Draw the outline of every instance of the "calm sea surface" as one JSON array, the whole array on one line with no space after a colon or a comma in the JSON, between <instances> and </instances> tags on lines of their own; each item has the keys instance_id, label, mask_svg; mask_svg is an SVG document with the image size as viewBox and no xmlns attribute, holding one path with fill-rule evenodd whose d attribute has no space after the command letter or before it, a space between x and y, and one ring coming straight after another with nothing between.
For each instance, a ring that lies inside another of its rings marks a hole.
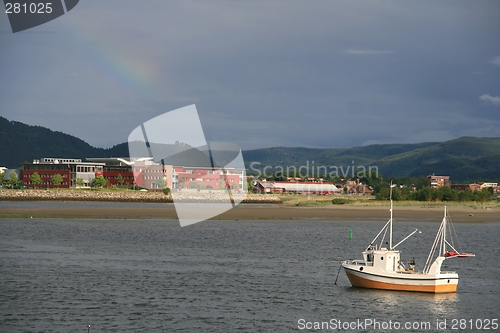
<instances>
[{"instance_id":1,"label":"calm sea surface","mask_svg":"<svg viewBox=\"0 0 500 333\"><path fill-rule=\"evenodd\" d=\"M342 270L335 286L340 260L359 258L361 250L370 242L384 224L385 220L348 222L300 221L208 221L182 228L176 220L0 219L0 332L87 332L90 324L90 332L240 332L339 331L336 327L349 324L351 328L340 331L363 332L385 332L398 331L393 327L399 322L402 332L500 331L489 320L500 319L500 223L474 224L454 223L462 249L476 254L475 258L446 260L443 269L459 271L460 280L457 294L441 295L381 291L352 288ZM395 238L397 242L417 227L423 231L400 246L404 260L415 257L418 269L422 268L442 217L436 216L436 223L412 221L406 221L395 224ZM27 207L50 203L0 203L0 208L15 205ZM330 322L322 329L309 329L316 322ZM69 203L76 207L102 205L102 203ZM349 240L349 230L353 230L353 239ZM111 208L121 205L105 203ZM444 329L437 329L438 321Z\"/></svg>"}]
</instances>

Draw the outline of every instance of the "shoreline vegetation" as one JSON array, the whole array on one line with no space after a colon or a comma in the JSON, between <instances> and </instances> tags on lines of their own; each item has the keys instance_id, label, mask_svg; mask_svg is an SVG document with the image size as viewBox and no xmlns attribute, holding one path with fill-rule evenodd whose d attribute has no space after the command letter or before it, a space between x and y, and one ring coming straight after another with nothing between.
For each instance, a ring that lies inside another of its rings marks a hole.
<instances>
[{"instance_id":1,"label":"shoreline vegetation","mask_svg":"<svg viewBox=\"0 0 500 333\"><path fill-rule=\"evenodd\" d=\"M291 220L352 221L383 220L388 218L389 204L387 200L377 200L360 197L344 196L326 196L249 194L243 202L247 205L240 205L212 219L213 220ZM439 222L442 216L443 206L447 205L454 222L472 222L476 223L500 221L500 206L498 201L480 202L432 202L410 201L395 201L395 219L406 219L420 221ZM0 218L82 218L105 219L129 219L158 218L177 219L174 205L154 205L146 208L109 207L103 208L3 208L0 212ZM101 190L40 190L0 190L0 201L87 201L120 202L172 203L172 197L161 192L119 191Z\"/></svg>"}]
</instances>

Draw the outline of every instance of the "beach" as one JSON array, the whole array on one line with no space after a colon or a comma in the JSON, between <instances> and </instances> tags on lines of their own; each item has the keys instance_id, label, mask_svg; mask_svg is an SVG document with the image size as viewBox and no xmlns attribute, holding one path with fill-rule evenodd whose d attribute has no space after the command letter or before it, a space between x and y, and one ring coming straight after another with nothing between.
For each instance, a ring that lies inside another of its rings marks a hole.
<instances>
[{"instance_id":1,"label":"beach","mask_svg":"<svg viewBox=\"0 0 500 333\"><path fill-rule=\"evenodd\" d=\"M363 206L353 204L349 205L332 205L312 207L296 207L281 205L275 205L259 206L247 205L239 206L218 216L214 219L226 219L230 220L241 219L245 219L302 220L348 221L368 221L372 219L379 221L382 219L388 219L390 214L389 210L389 206L377 206L371 205ZM486 209L467 206L454 206L447 209L454 222L473 222L478 223L496 221L500 220L500 211L499 207ZM443 207L435 206L431 207L423 205L421 206L394 206L394 219L399 219L435 222L440 222L443 215Z\"/></svg>"},{"instance_id":2,"label":"beach","mask_svg":"<svg viewBox=\"0 0 500 333\"><path fill-rule=\"evenodd\" d=\"M177 218L176 211L171 197L159 192L141 192L137 191L123 192L101 191L43 190L0 190L0 202L20 202L27 203L20 206L1 205L0 217L41 218L83 218L108 219ZM216 220L287 220L364 221L371 220L389 219L389 202L369 200L347 200L345 204L331 204L333 197L319 196L311 196L312 200L308 200L308 196L286 196L280 197L275 195L249 194L241 204L211 219ZM477 202L467 203L449 202L448 211L454 222L469 222L480 223L500 220L500 205L493 203L483 205ZM394 219L403 219L439 222L443 215L444 203L437 203L394 201ZM75 202L97 202L101 204L88 209L80 205L68 205ZM30 205L29 202L37 202L37 205ZM189 193L184 197L189 200ZM58 204L44 204L49 202Z\"/></svg>"},{"instance_id":3,"label":"beach","mask_svg":"<svg viewBox=\"0 0 500 333\"><path fill-rule=\"evenodd\" d=\"M311 220L334 221L367 221L371 219L378 221L389 218L389 206L332 205L325 205L314 207L298 207L281 204L243 204L211 219L215 220ZM141 219L156 218L177 219L174 204L151 204L146 207L134 207L128 208L126 204L119 207L95 207L91 209L74 207L46 208L42 205L35 207L10 208L3 207L0 212L0 217L66 218L118 219ZM500 211L499 207L487 208L464 206L451 206L448 210L454 222L466 222L481 223L499 221ZM440 222L443 215L443 206L394 206L394 219L418 221Z\"/></svg>"}]
</instances>

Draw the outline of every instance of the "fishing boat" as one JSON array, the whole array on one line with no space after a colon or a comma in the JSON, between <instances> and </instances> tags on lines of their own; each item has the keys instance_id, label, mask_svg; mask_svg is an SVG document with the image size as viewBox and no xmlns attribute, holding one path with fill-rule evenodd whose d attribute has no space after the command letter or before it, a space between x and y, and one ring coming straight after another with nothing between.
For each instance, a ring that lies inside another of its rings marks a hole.
<instances>
[{"instance_id":1,"label":"fishing boat","mask_svg":"<svg viewBox=\"0 0 500 333\"><path fill-rule=\"evenodd\" d=\"M414 234L422 232L416 229L397 244L393 245L393 212L392 189L395 185L391 184L390 193L390 218L370 244L362 253L364 259L356 260L346 260L341 263L352 286L357 287L376 289L438 293L454 293L457 289L459 277L455 271L442 271L441 267L445 259L471 257L475 254L458 251L453 244L451 221L448 215L446 207L444 207L444 215L426 262L421 272L415 269L415 259L407 260L406 266L401 260L401 251L396 248ZM388 241L384 242L389 231Z\"/></svg>"}]
</instances>

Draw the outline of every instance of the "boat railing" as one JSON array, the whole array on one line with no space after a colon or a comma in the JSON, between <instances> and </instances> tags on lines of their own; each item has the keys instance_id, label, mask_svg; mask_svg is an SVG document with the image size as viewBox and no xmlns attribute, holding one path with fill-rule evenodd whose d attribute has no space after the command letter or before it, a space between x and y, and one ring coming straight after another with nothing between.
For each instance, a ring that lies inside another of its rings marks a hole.
<instances>
[{"instance_id":1,"label":"boat railing","mask_svg":"<svg viewBox=\"0 0 500 333\"><path fill-rule=\"evenodd\" d=\"M403 270L401 271L396 271L397 274L403 274L401 275L405 274L407 275L409 274L418 275L422 275L422 272L421 271L413 270Z\"/></svg>"},{"instance_id":2,"label":"boat railing","mask_svg":"<svg viewBox=\"0 0 500 333\"><path fill-rule=\"evenodd\" d=\"M373 266L373 262L367 262L363 260L351 260L347 261L347 264L361 266Z\"/></svg>"}]
</instances>

